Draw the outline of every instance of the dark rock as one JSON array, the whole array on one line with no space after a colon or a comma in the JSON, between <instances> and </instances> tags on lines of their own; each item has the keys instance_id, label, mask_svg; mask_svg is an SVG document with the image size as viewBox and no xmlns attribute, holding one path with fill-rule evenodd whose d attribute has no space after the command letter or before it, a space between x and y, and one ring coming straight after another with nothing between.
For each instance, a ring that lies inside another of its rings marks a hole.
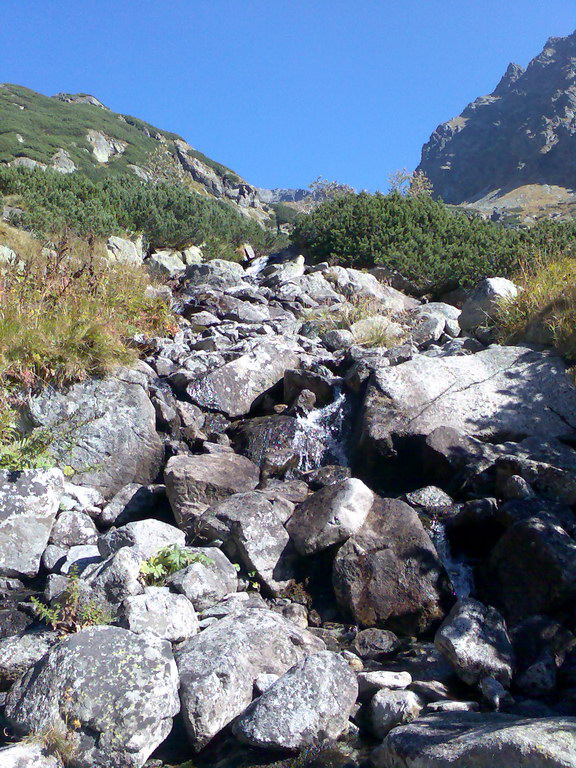
<instances>
[{"instance_id":1,"label":"dark rock","mask_svg":"<svg viewBox=\"0 0 576 768\"><path fill-rule=\"evenodd\" d=\"M371 628L359 631L354 640L353 647L357 654L363 659L369 659L377 661L381 660L395 653L400 648L400 642L397 636L392 632L374 628Z\"/></svg>"},{"instance_id":2,"label":"dark rock","mask_svg":"<svg viewBox=\"0 0 576 768\"><path fill-rule=\"evenodd\" d=\"M297 419L287 415L276 415L259 417L243 420L234 424L229 431L235 450L248 458L255 464L260 467L265 477L276 476L282 476L290 469L296 468L300 459L299 450L296 440L299 428Z\"/></svg>"},{"instance_id":3,"label":"dark rock","mask_svg":"<svg viewBox=\"0 0 576 768\"><path fill-rule=\"evenodd\" d=\"M436 552L415 511L405 503L390 499L382 499L375 502L361 530L340 548L334 564L333 582L337 598L342 607L351 613L359 624L366 627L380 626L402 634L419 634L429 630L441 619L453 599L446 574Z\"/></svg>"},{"instance_id":4,"label":"dark rock","mask_svg":"<svg viewBox=\"0 0 576 768\"><path fill-rule=\"evenodd\" d=\"M500 605L510 623L515 624L531 615L544 613L553 614L572 604L576 597L576 542L557 524L534 517L517 522L506 531L492 551L489 562L490 588L496 604Z\"/></svg>"}]
</instances>

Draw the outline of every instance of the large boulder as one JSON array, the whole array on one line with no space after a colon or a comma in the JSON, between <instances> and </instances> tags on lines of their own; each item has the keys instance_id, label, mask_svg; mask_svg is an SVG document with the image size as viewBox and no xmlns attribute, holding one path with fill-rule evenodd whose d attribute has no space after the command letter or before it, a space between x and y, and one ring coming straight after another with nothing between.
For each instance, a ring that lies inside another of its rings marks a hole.
<instances>
[{"instance_id":1,"label":"large boulder","mask_svg":"<svg viewBox=\"0 0 576 768\"><path fill-rule=\"evenodd\" d=\"M486 440L520 439L530 435L546 438L574 438L573 415L576 410L576 389L566 373L566 367L560 358L521 347L494 346L472 355L435 358L419 355L399 365L380 369L368 389L364 409L360 451L369 456L394 456L395 439L426 435L440 427L455 429L461 433Z\"/></svg>"},{"instance_id":2,"label":"large boulder","mask_svg":"<svg viewBox=\"0 0 576 768\"><path fill-rule=\"evenodd\" d=\"M51 449L59 464L70 466L75 472L75 482L93 487L109 498L125 485L134 482L148 484L155 479L163 458L163 445L155 429L156 417L154 408L146 392L146 376L136 371L123 370L106 379L92 379L75 384L66 391L47 388L30 402L29 408L32 425L52 430L56 439Z\"/></svg>"},{"instance_id":3,"label":"large boulder","mask_svg":"<svg viewBox=\"0 0 576 768\"><path fill-rule=\"evenodd\" d=\"M141 768L155 748L166 738L172 727L172 718L179 712L178 693L178 677L169 643L148 636L138 635L117 627L94 627L69 636L48 652L11 690L7 698L6 717L17 734L37 733L50 729L67 733L74 746L74 753L69 763L72 768Z\"/></svg>"},{"instance_id":4,"label":"large boulder","mask_svg":"<svg viewBox=\"0 0 576 768\"><path fill-rule=\"evenodd\" d=\"M116 236L110 236L106 243L106 253L107 257L110 261L122 263L141 264L143 258L142 249L137 244L130 240Z\"/></svg>"},{"instance_id":5,"label":"large boulder","mask_svg":"<svg viewBox=\"0 0 576 768\"><path fill-rule=\"evenodd\" d=\"M253 608L222 619L178 647L176 651L176 662L180 673L182 712L190 743L195 750L199 750L236 717L241 714L252 701L254 682L263 673L281 675L309 654L324 650L324 643L292 622L269 610Z\"/></svg>"},{"instance_id":6,"label":"large boulder","mask_svg":"<svg viewBox=\"0 0 576 768\"><path fill-rule=\"evenodd\" d=\"M374 502L374 494L360 479L350 478L323 488L310 496L298 506L286 526L291 539L300 554L309 555L335 544L345 541L360 530Z\"/></svg>"},{"instance_id":7,"label":"large boulder","mask_svg":"<svg viewBox=\"0 0 576 768\"><path fill-rule=\"evenodd\" d=\"M293 555L291 551L289 535L284 525L294 510L293 504L282 498L269 500L264 493L253 491L234 495L210 508L198 521L197 531L202 536L212 540L221 540L225 551L231 556L235 553L248 572L252 572L267 588L274 596L285 589L294 577L293 566Z\"/></svg>"},{"instance_id":8,"label":"large boulder","mask_svg":"<svg viewBox=\"0 0 576 768\"><path fill-rule=\"evenodd\" d=\"M309 656L293 667L268 688L239 718L234 725L234 733L242 741L254 746L275 749L297 751L318 742L337 739L348 725L348 720L357 697L358 687L355 674L345 660L338 654L328 651L323 651Z\"/></svg>"},{"instance_id":9,"label":"large boulder","mask_svg":"<svg viewBox=\"0 0 576 768\"><path fill-rule=\"evenodd\" d=\"M488 607L476 600L468 598L457 602L438 630L435 637L435 645L449 660L462 680L470 685L478 685L485 677L492 677L507 687L510 684L514 666L514 651L503 620L499 613L494 608Z\"/></svg>"},{"instance_id":10,"label":"large boulder","mask_svg":"<svg viewBox=\"0 0 576 768\"><path fill-rule=\"evenodd\" d=\"M576 718L543 718L524 720L510 715L467 712L434 714L422 717L410 724L395 728L371 755L371 761L376 768L403 768L407 766L415 768L452 768L456 766L472 766L478 768L572 768L576 763Z\"/></svg>"},{"instance_id":11,"label":"large boulder","mask_svg":"<svg viewBox=\"0 0 576 768\"><path fill-rule=\"evenodd\" d=\"M376 499L362 528L340 548L334 563L333 582L337 598L341 606L352 615L357 623L365 627L380 626L402 634L418 634L429 630L444 617L445 611L453 600L448 578L435 549L416 512L402 501L391 499Z\"/></svg>"},{"instance_id":12,"label":"large boulder","mask_svg":"<svg viewBox=\"0 0 576 768\"><path fill-rule=\"evenodd\" d=\"M502 303L515 298L518 294L518 287L507 278L485 278L469 295L462 308L458 321L462 330L469 332L481 327L488 325L498 312Z\"/></svg>"},{"instance_id":13,"label":"large boulder","mask_svg":"<svg viewBox=\"0 0 576 768\"><path fill-rule=\"evenodd\" d=\"M391 286L382 284L371 274L350 268L336 266L329 269L325 274L325 279L329 281L339 293L350 299L372 299L378 302L379 309L394 312L399 312L417 307L420 302L403 294Z\"/></svg>"},{"instance_id":14,"label":"large boulder","mask_svg":"<svg viewBox=\"0 0 576 768\"><path fill-rule=\"evenodd\" d=\"M207 285L212 288L225 289L241 284L245 275L243 267L237 263L219 259L215 259L203 264L191 264L186 267L185 280L180 293L185 296L197 286L202 285Z\"/></svg>"},{"instance_id":15,"label":"large boulder","mask_svg":"<svg viewBox=\"0 0 576 768\"><path fill-rule=\"evenodd\" d=\"M59 469L48 470L0 471L0 576L37 576L43 552L46 548L64 491L64 476Z\"/></svg>"},{"instance_id":16,"label":"large boulder","mask_svg":"<svg viewBox=\"0 0 576 768\"><path fill-rule=\"evenodd\" d=\"M488 563L488 569L491 593L509 621L515 624L528 616L541 613L552 614L573 606L576 599L576 542L554 520L533 516L515 523L505 532L492 551Z\"/></svg>"},{"instance_id":17,"label":"large boulder","mask_svg":"<svg viewBox=\"0 0 576 768\"><path fill-rule=\"evenodd\" d=\"M180 455L173 457L168 461L164 473L167 495L178 525L184 527L195 522L200 515L211 505L219 502L234 494L253 490L258 485L260 474L258 467L245 457L229 453L198 455Z\"/></svg>"},{"instance_id":18,"label":"large boulder","mask_svg":"<svg viewBox=\"0 0 576 768\"><path fill-rule=\"evenodd\" d=\"M218 411L233 419L248 414L256 400L268 390L282 380L286 369L298 367L299 355L293 342L286 338L278 336L272 341L261 341L250 350L213 371L195 379L187 386L187 393L193 402L203 408Z\"/></svg>"},{"instance_id":19,"label":"large boulder","mask_svg":"<svg viewBox=\"0 0 576 768\"><path fill-rule=\"evenodd\" d=\"M104 559L108 557L124 547L130 547L143 560L152 557L160 550L169 546L184 547L186 536L179 528L155 519L144 520L132 522L120 527L109 531L98 538L98 550Z\"/></svg>"}]
</instances>

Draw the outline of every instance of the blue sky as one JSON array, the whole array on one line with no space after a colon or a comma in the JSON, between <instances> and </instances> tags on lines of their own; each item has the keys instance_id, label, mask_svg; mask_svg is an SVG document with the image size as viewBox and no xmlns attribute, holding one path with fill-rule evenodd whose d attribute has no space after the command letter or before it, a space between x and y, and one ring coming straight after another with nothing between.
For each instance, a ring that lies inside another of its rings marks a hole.
<instances>
[{"instance_id":1,"label":"blue sky","mask_svg":"<svg viewBox=\"0 0 576 768\"><path fill-rule=\"evenodd\" d=\"M49 95L59 91L92 93L114 110L131 114L184 136L193 146L233 168L253 184L266 187L307 186L317 175L367 189L386 188L387 174L401 167L414 168L419 160L421 147L438 124L459 113L468 102L494 88L510 60L524 65L539 52L548 37L567 35L576 28L576 0L169 0L2 0L0 81L17 83Z\"/></svg>"}]
</instances>

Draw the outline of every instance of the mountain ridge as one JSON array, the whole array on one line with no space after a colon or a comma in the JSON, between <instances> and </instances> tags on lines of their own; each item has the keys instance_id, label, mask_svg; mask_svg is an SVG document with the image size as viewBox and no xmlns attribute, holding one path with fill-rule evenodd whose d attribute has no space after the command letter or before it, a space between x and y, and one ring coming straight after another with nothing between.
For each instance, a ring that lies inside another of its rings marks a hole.
<instances>
[{"instance_id":1,"label":"mountain ridge","mask_svg":"<svg viewBox=\"0 0 576 768\"><path fill-rule=\"evenodd\" d=\"M49 97L17 84L1 83L0 88L0 163L16 166L51 168L62 173L81 172L95 179L108 175L138 177L150 181L150 158L160 151L170 155L176 172L183 174L190 187L199 193L226 200L235 206L242 214L263 224L268 224L273 217L273 211L260 197L258 190L229 168L198 151L179 135L156 127L138 118L112 111L93 95L60 93Z\"/></svg>"},{"instance_id":2,"label":"mountain ridge","mask_svg":"<svg viewBox=\"0 0 576 768\"><path fill-rule=\"evenodd\" d=\"M492 92L473 101L457 116L437 127L423 148L419 169L425 173L433 184L435 194L450 204L475 204L500 193L509 194L512 190L533 185L548 185L568 190L576 189L576 31L569 36L549 38L541 53L532 60L525 69L516 64L510 64L497 86Z\"/></svg>"}]
</instances>

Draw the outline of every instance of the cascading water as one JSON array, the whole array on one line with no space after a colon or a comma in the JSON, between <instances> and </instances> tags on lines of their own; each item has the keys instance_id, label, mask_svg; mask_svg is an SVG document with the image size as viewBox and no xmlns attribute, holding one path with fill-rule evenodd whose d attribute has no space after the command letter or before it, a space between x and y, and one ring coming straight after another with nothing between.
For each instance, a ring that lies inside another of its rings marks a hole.
<instances>
[{"instance_id":1,"label":"cascading water","mask_svg":"<svg viewBox=\"0 0 576 768\"><path fill-rule=\"evenodd\" d=\"M338 390L333 402L321 408L315 409L304 416L298 417L298 426L293 445L297 450L300 457L298 471L309 471L328 464L348 465L348 459L346 449L348 417L350 409L350 404L343 390Z\"/></svg>"},{"instance_id":2,"label":"cascading water","mask_svg":"<svg viewBox=\"0 0 576 768\"><path fill-rule=\"evenodd\" d=\"M456 557L452 555L450 544L447 538L444 524L439 520L435 519L432 523L430 531L430 536L435 546L439 556L451 580L457 598L461 599L467 597L472 593L474 586L474 581L473 570L470 564L462 557Z\"/></svg>"}]
</instances>

